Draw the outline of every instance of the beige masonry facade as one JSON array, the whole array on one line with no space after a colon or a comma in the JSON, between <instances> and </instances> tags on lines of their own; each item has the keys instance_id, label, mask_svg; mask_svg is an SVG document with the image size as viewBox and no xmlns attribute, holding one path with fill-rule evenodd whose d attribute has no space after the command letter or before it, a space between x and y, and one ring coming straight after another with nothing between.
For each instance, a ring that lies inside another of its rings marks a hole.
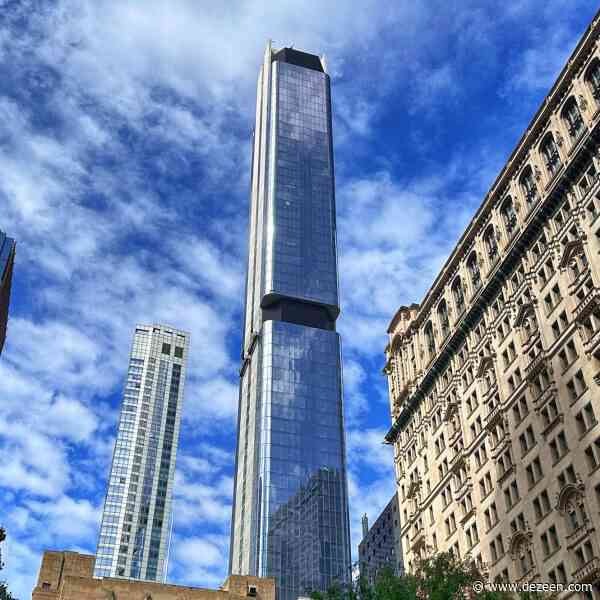
<instances>
[{"instance_id":1,"label":"beige masonry facade","mask_svg":"<svg viewBox=\"0 0 600 600\"><path fill-rule=\"evenodd\" d=\"M214 590L130 579L105 577L101 578L93 577L95 556L65 551L46 551L43 556L37 583L32 593L32 600L214 600L275 600L275 580L271 578L261 578L250 576L231 575L219 590Z\"/></svg>"},{"instance_id":2,"label":"beige masonry facade","mask_svg":"<svg viewBox=\"0 0 600 600\"><path fill-rule=\"evenodd\" d=\"M585 594L564 593L562 597L600 598L600 241L600 19L596 16L421 304L400 307L390 324L384 372L388 377L392 426L385 439L395 445L395 462L405 566L410 572L419 556L450 550L478 561L492 580L592 583L595 590Z\"/></svg>"}]
</instances>

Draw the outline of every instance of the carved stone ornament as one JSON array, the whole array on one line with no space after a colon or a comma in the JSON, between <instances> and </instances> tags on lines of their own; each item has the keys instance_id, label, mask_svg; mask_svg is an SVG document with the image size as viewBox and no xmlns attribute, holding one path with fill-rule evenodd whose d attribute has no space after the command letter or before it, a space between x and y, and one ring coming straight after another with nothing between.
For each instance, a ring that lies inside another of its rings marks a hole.
<instances>
[{"instance_id":1,"label":"carved stone ornament","mask_svg":"<svg viewBox=\"0 0 600 600\"><path fill-rule=\"evenodd\" d=\"M578 97L579 104L582 111L587 111L588 105L588 103L584 96L580 94Z\"/></svg>"},{"instance_id":2,"label":"carved stone ornament","mask_svg":"<svg viewBox=\"0 0 600 600\"><path fill-rule=\"evenodd\" d=\"M501 239L501 234L499 228L495 228L495 237L497 242L499 242Z\"/></svg>"},{"instance_id":3,"label":"carved stone ornament","mask_svg":"<svg viewBox=\"0 0 600 600\"><path fill-rule=\"evenodd\" d=\"M563 145L564 141L564 139L562 135L559 131L556 131L555 134L555 138L557 146L561 147Z\"/></svg>"},{"instance_id":4,"label":"carved stone ornament","mask_svg":"<svg viewBox=\"0 0 600 600\"><path fill-rule=\"evenodd\" d=\"M514 204L514 208L516 212L520 212L520 207L521 209L520 203L517 201L515 201Z\"/></svg>"},{"instance_id":5,"label":"carved stone ornament","mask_svg":"<svg viewBox=\"0 0 600 600\"><path fill-rule=\"evenodd\" d=\"M536 181L540 181L541 177L541 171L537 165L535 165L534 168L534 176L536 180Z\"/></svg>"}]
</instances>

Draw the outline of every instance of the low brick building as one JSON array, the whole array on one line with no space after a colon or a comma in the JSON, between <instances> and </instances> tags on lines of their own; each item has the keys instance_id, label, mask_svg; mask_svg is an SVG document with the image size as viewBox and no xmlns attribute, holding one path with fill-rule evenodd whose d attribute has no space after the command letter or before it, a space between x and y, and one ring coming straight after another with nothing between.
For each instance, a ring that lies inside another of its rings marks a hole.
<instances>
[{"instance_id":1,"label":"low brick building","mask_svg":"<svg viewBox=\"0 0 600 600\"><path fill-rule=\"evenodd\" d=\"M275 600L275 580L271 578L262 578L247 576L230 576L219 590L215 590L118 578L93 578L95 556L73 552L57 551L46 551L43 556L37 584L32 593L32 600L213 600L240 600L250 598L258 600Z\"/></svg>"}]
</instances>

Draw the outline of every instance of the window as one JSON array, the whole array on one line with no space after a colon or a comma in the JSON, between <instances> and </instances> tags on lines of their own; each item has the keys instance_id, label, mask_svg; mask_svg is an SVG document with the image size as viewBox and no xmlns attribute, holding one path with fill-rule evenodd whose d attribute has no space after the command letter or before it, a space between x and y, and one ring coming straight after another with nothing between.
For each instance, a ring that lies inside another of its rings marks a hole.
<instances>
[{"instance_id":1,"label":"window","mask_svg":"<svg viewBox=\"0 0 600 600\"><path fill-rule=\"evenodd\" d=\"M554 175L561 165L561 160L557 145L551 132L545 137L541 147L541 153L546 167L550 175Z\"/></svg>"},{"instance_id":2,"label":"window","mask_svg":"<svg viewBox=\"0 0 600 600\"><path fill-rule=\"evenodd\" d=\"M566 570L563 563L561 563L548 573L551 583L556 584L563 584L567 583Z\"/></svg>"},{"instance_id":3,"label":"window","mask_svg":"<svg viewBox=\"0 0 600 600\"><path fill-rule=\"evenodd\" d=\"M555 399L553 398L543 407L540 413L541 414L544 430L549 429L551 425L553 425L559 415L559 411L557 403Z\"/></svg>"},{"instance_id":4,"label":"window","mask_svg":"<svg viewBox=\"0 0 600 600\"><path fill-rule=\"evenodd\" d=\"M524 457L535 444L535 436L531 424L519 437L522 457L523 455Z\"/></svg>"},{"instance_id":5,"label":"window","mask_svg":"<svg viewBox=\"0 0 600 600\"><path fill-rule=\"evenodd\" d=\"M544 300L544 304L546 315L549 315L553 310L560 302L562 298L559 285L555 284L550 292L545 296Z\"/></svg>"},{"instance_id":6,"label":"window","mask_svg":"<svg viewBox=\"0 0 600 600\"><path fill-rule=\"evenodd\" d=\"M513 232L516 226L517 222L517 217L515 209L513 203L512 198L509 196L504 202L502 206L501 212L503 220L509 235Z\"/></svg>"},{"instance_id":7,"label":"window","mask_svg":"<svg viewBox=\"0 0 600 600\"><path fill-rule=\"evenodd\" d=\"M528 413L529 412L525 396L523 396L513 405L512 409L515 427L519 425L523 420Z\"/></svg>"},{"instance_id":8,"label":"window","mask_svg":"<svg viewBox=\"0 0 600 600\"><path fill-rule=\"evenodd\" d=\"M163 343L162 346L162 353L165 354L170 355L171 349L171 348L170 344L166 343Z\"/></svg>"},{"instance_id":9,"label":"window","mask_svg":"<svg viewBox=\"0 0 600 600\"><path fill-rule=\"evenodd\" d=\"M486 230L484 237L484 241L485 245L488 255L489 259L493 262L498 256L498 246L496 236L496 232L493 225L490 225Z\"/></svg>"},{"instance_id":10,"label":"window","mask_svg":"<svg viewBox=\"0 0 600 600\"><path fill-rule=\"evenodd\" d=\"M454 300L456 305L457 313L460 314L463 310L465 306L464 292L463 289L461 278L457 277L454 281L452 287L452 292Z\"/></svg>"},{"instance_id":11,"label":"window","mask_svg":"<svg viewBox=\"0 0 600 600\"><path fill-rule=\"evenodd\" d=\"M593 427L597 424L597 422L592 405L589 402L584 408L575 415L575 421L580 438L582 437Z\"/></svg>"},{"instance_id":12,"label":"window","mask_svg":"<svg viewBox=\"0 0 600 600\"><path fill-rule=\"evenodd\" d=\"M549 443L552 458L554 464L560 461L568 451L568 446L566 436L563 430Z\"/></svg>"},{"instance_id":13,"label":"window","mask_svg":"<svg viewBox=\"0 0 600 600\"><path fill-rule=\"evenodd\" d=\"M568 382L567 380L566 386L570 401L573 403L578 400L580 396L582 396L587 389L587 385L583 374L581 370L578 370L572 378Z\"/></svg>"},{"instance_id":14,"label":"window","mask_svg":"<svg viewBox=\"0 0 600 600\"><path fill-rule=\"evenodd\" d=\"M544 517L551 511L551 505L549 495L547 490L543 490L533 501L533 506L535 515L538 522Z\"/></svg>"},{"instance_id":15,"label":"window","mask_svg":"<svg viewBox=\"0 0 600 600\"><path fill-rule=\"evenodd\" d=\"M470 256L467 262L467 267L469 271L471 280L474 290L476 290L480 287L481 283L481 277L479 267L477 254L474 251Z\"/></svg>"},{"instance_id":16,"label":"window","mask_svg":"<svg viewBox=\"0 0 600 600\"><path fill-rule=\"evenodd\" d=\"M546 558L555 552L559 547L559 541L557 532L556 527L553 525L540 537L542 544L544 558Z\"/></svg>"},{"instance_id":17,"label":"window","mask_svg":"<svg viewBox=\"0 0 600 600\"><path fill-rule=\"evenodd\" d=\"M484 517L487 531L491 530L499 521L498 516L497 510L495 502L492 502L489 507L489 508L484 511Z\"/></svg>"},{"instance_id":18,"label":"window","mask_svg":"<svg viewBox=\"0 0 600 600\"><path fill-rule=\"evenodd\" d=\"M504 491L504 495L506 507L507 512L511 510L520 500L520 496L517 482L513 481Z\"/></svg>"},{"instance_id":19,"label":"window","mask_svg":"<svg viewBox=\"0 0 600 600\"><path fill-rule=\"evenodd\" d=\"M585 126L579 108L575 98L572 95L566 102L562 112L562 117L567 127L570 136L573 141L577 140L584 130Z\"/></svg>"},{"instance_id":20,"label":"window","mask_svg":"<svg viewBox=\"0 0 600 600\"><path fill-rule=\"evenodd\" d=\"M425 328L424 332L426 344L430 357L435 353L435 341L433 331L433 326L431 322L428 322Z\"/></svg>"},{"instance_id":21,"label":"window","mask_svg":"<svg viewBox=\"0 0 600 600\"><path fill-rule=\"evenodd\" d=\"M183 347L177 346L176 345L174 352L174 356L177 358L183 358Z\"/></svg>"},{"instance_id":22,"label":"window","mask_svg":"<svg viewBox=\"0 0 600 600\"><path fill-rule=\"evenodd\" d=\"M520 185L526 200L528 204L534 204L538 197L538 191L533 172L532 168L529 166L527 166L524 171L520 179Z\"/></svg>"},{"instance_id":23,"label":"window","mask_svg":"<svg viewBox=\"0 0 600 600\"><path fill-rule=\"evenodd\" d=\"M450 330L450 325L448 315L447 305L445 300L442 300L438 306L438 315L440 322L440 326L443 338L447 336Z\"/></svg>"},{"instance_id":24,"label":"window","mask_svg":"<svg viewBox=\"0 0 600 600\"><path fill-rule=\"evenodd\" d=\"M504 546L502 536L498 535L492 542L490 545L490 554L492 561L492 563L496 563L504 554Z\"/></svg>"},{"instance_id":25,"label":"window","mask_svg":"<svg viewBox=\"0 0 600 600\"><path fill-rule=\"evenodd\" d=\"M589 472L595 471L600 464L600 437L596 441L588 446L585 451L586 460Z\"/></svg>"},{"instance_id":26,"label":"window","mask_svg":"<svg viewBox=\"0 0 600 600\"><path fill-rule=\"evenodd\" d=\"M598 59L594 59L594 60L588 69L585 78L586 82L590 88L593 96L596 100L596 102L600 102L600 62Z\"/></svg>"},{"instance_id":27,"label":"window","mask_svg":"<svg viewBox=\"0 0 600 600\"><path fill-rule=\"evenodd\" d=\"M529 488L531 489L543 476L543 472L540 459L537 457L527 466L526 470Z\"/></svg>"}]
</instances>

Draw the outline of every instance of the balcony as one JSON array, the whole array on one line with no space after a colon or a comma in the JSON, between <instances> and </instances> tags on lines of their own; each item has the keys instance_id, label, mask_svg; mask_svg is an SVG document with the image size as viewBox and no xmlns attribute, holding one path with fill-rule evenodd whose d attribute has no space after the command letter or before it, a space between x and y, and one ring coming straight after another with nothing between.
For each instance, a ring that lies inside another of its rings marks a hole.
<instances>
[{"instance_id":1,"label":"balcony","mask_svg":"<svg viewBox=\"0 0 600 600\"><path fill-rule=\"evenodd\" d=\"M572 577L572 582L580 584L585 583L593 583L600 579L600 558L594 556L593 558L573 572Z\"/></svg>"},{"instance_id":2,"label":"balcony","mask_svg":"<svg viewBox=\"0 0 600 600\"><path fill-rule=\"evenodd\" d=\"M496 460L501 453L510 445L510 437L508 433L504 433L501 437L499 437L495 444L491 445L491 459Z\"/></svg>"},{"instance_id":3,"label":"balcony","mask_svg":"<svg viewBox=\"0 0 600 600\"><path fill-rule=\"evenodd\" d=\"M599 329L591 335L583 344L584 352L591 356L596 356L596 355L600 349L600 329Z\"/></svg>"},{"instance_id":4,"label":"balcony","mask_svg":"<svg viewBox=\"0 0 600 600\"><path fill-rule=\"evenodd\" d=\"M576 529L572 532L566 536L567 545L567 549L570 550L574 548L586 538L593 534L595 530L592 524L587 520Z\"/></svg>"},{"instance_id":5,"label":"balcony","mask_svg":"<svg viewBox=\"0 0 600 600\"><path fill-rule=\"evenodd\" d=\"M485 419L485 428L487 429L494 428L497 424L499 420L503 413L500 404L498 404L491 407L488 412Z\"/></svg>"},{"instance_id":6,"label":"balcony","mask_svg":"<svg viewBox=\"0 0 600 600\"><path fill-rule=\"evenodd\" d=\"M516 583L521 585L527 582L539 580L539 572L536 565L531 565L526 573L524 573L521 577L517 578Z\"/></svg>"},{"instance_id":7,"label":"balcony","mask_svg":"<svg viewBox=\"0 0 600 600\"><path fill-rule=\"evenodd\" d=\"M475 507L471 507L460 519L460 523L463 529L467 522L470 518L475 516L477 511Z\"/></svg>"},{"instance_id":8,"label":"balcony","mask_svg":"<svg viewBox=\"0 0 600 600\"><path fill-rule=\"evenodd\" d=\"M442 416L443 421L448 422L452 416L456 411L458 407L456 402L454 401L450 401L446 403L446 404L443 411Z\"/></svg>"},{"instance_id":9,"label":"balcony","mask_svg":"<svg viewBox=\"0 0 600 600\"><path fill-rule=\"evenodd\" d=\"M473 484L470 478L468 477L461 481L459 487L457 487L454 494L454 498L455 502L459 502L463 497L473 489Z\"/></svg>"},{"instance_id":10,"label":"balcony","mask_svg":"<svg viewBox=\"0 0 600 600\"><path fill-rule=\"evenodd\" d=\"M579 289L582 284L587 280L590 275L589 264L583 268L574 276L573 280L569 283L568 288L570 294L575 295Z\"/></svg>"},{"instance_id":11,"label":"balcony","mask_svg":"<svg viewBox=\"0 0 600 600\"><path fill-rule=\"evenodd\" d=\"M454 470L460 467L463 462L465 457L464 448L460 448L460 449L454 452L452 457L450 460L450 470Z\"/></svg>"},{"instance_id":12,"label":"balcony","mask_svg":"<svg viewBox=\"0 0 600 600\"><path fill-rule=\"evenodd\" d=\"M544 428L541 433L544 438L547 438L550 434L559 424L564 423L564 413L558 413Z\"/></svg>"},{"instance_id":13,"label":"balcony","mask_svg":"<svg viewBox=\"0 0 600 600\"><path fill-rule=\"evenodd\" d=\"M420 488L421 484L421 480L419 477L418 479L412 480L407 491L407 498L409 499L414 497Z\"/></svg>"},{"instance_id":14,"label":"balcony","mask_svg":"<svg viewBox=\"0 0 600 600\"><path fill-rule=\"evenodd\" d=\"M526 367L525 371L526 377L530 381L536 377L544 366L547 357L547 353L542 350L536 354Z\"/></svg>"},{"instance_id":15,"label":"balcony","mask_svg":"<svg viewBox=\"0 0 600 600\"><path fill-rule=\"evenodd\" d=\"M516 473L516 465L512 465L504 471L498 478L498 483L501 484L508 479L513 475Z\"/></svg>"},{"instance_id":16,"label":"balcony","mask_svg":"<svg viewBox=\"0 0 600 600\"><path fill-rule=\"evenodd\" d=\"M580 322L584 320L593 310L600 302L600 290L596 286L592 291L583 298L576 307L574 311L574 316L575 320Z\"/></svg>"},{"instance_id":17,"label":"balcony","mask_svg":"<svg viewBox=\"0 0 600 600\"><path fill-rule=\"evenodd\" d=\"M540 339L540 334L539 329L535 328L529 333L529 336L523 341L522 352L523 354L527 354L532 348Z\"/></svg>"},{"instance_id":18,"label":"balcony","mask_svg":"<svg viewBox=\"0 0 600 600\"><path fill-rule=\"evenodd\" d=\"M411 548L414 553L418 552L422 548L426 547L426 540L424 528L419 528L421 529L416 530L411 537Z\"/></svg>"},{"instance_id":19,"label":"balcony","mask_svg":"<svg viewBox=\"0 0 600 600\"><path fill-rule=\"evenodd\" d=\"M538 396L534 398L533 402L536 409L539 410L550 400L557 397L557 388L555 383L552 383L544 389Z\"/></svg>"},{"instance_id":20,"label":"balcony","mask_svg":"<svg viewBox=\"0 0 600 600\"><path fill-rule=\"evenodd\" d=\"M460 427L458 427L449 432L448 443L449 446L453 446L462 436L462 431Z\"/></svg>"}]
</instances>

